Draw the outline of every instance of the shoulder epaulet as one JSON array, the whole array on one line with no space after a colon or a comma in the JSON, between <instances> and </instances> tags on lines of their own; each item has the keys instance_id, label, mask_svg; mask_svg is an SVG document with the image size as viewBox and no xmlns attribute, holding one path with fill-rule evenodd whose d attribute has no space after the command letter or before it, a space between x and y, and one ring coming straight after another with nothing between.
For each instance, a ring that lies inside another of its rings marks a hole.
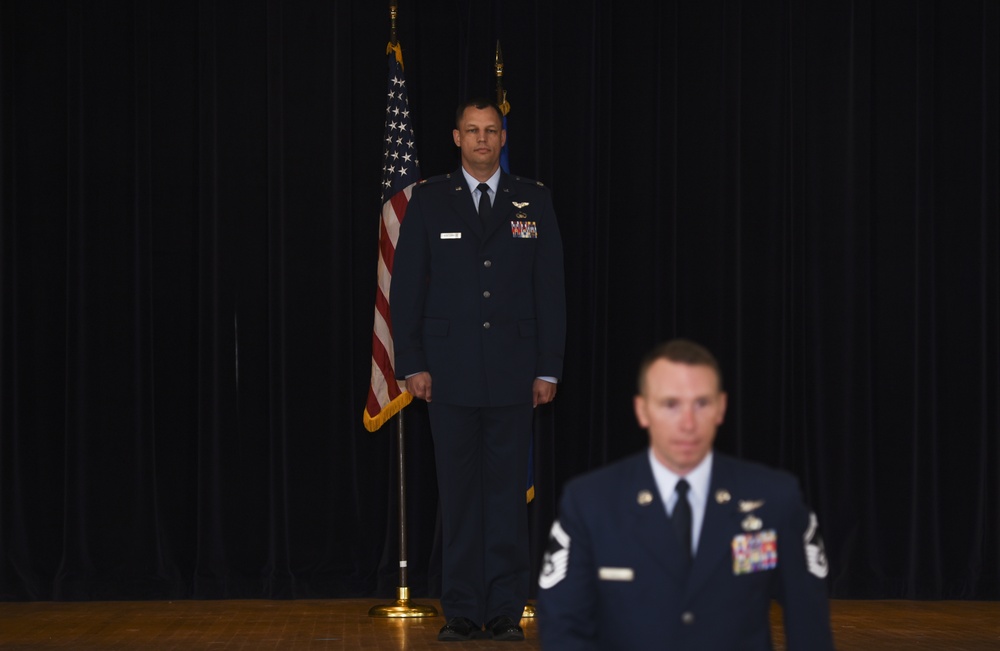
<instances>
[{"instance_id":1,"label":"shoulder epaulet","mask_svg":"<svg viewBox=\"0 0 1000 651\"><path fill-rule=\"evenodd\" d=\"M538 186L544 188L545 186L542 182L527 178L519 176L512 176L511 178L515 181L521 183Z\"/></svg>"},{"instance_id":2,"label":"shoulder epaulet","mask_svg":"<svg viewBox=\"0 0 1000 651\"><path fill-rule=\"evenodd\" d=\"M451 174L445 174L423 179L418 182L418 186L440 182L446 180L450 178Z\"/></svg>"}]
</instances>

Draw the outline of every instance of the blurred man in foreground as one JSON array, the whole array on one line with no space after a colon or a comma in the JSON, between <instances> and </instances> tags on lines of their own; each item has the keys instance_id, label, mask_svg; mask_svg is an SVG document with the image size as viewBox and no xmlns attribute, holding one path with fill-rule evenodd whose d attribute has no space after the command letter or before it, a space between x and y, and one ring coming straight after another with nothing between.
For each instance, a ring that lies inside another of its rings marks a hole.
<instances>
[{"instance_id":1,"label":"blurred man in foreground","mask_svg":"<svg viewBox=\"0 0 1000 651\"><path fill-rule=\"evenodd\" d=\"M562 649L771 650L770 611L772 597L782 604L787 650L820 651L833 648L826 587L827 562L815 515L805 506L796 479L787 473L712 452L716 431L724 419L727 401L718 364L710 352L689 340L674 340L652 350L641 363L634 407L639 424L649 432L650 449L571 481L564 490L558 520L554 523L540 581L538 609L540 637L546 651Z\"/></svg>"}]
</instances>

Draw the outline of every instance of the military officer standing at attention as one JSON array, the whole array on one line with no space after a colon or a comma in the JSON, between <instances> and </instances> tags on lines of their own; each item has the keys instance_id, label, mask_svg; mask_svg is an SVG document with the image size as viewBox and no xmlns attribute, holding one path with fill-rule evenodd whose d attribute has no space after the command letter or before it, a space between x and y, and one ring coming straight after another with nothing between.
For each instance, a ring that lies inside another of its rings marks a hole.
<instances>
[{"instance_id":1,"label":"military officer standing at attention","mask_svg":"<svg viewBox=\"0 0 1000 651\"><path fill-rule=\"evenodd\" d=\"M487 100L475 100L458 107L453 138L461 153L461 167L453 173L432 178L414 188L397 243L391 292L396 373L413 396L427 401L435 452L443 531L442 607L447 621L437 637L444 641L486 638L514 641L525 639L519 621L529 594L529 552L525 486L534 406L553 401L562 371L565 334L565 305L562 244L549 192L540 184L501 171L498 159L506 137L499 108Z\"/></svg>"},{"instance_id":2,"label":"military officer standing at attention","mask_svg":"<svg viewBox=\"0 0 1000 651\"><path fill-rule=\"evenodd\" d=\"M718 363L708 350L688 340L673 340L652 350L641 363L634 407L639 424L649 432L650 449L571 481L565 488L539 582L538 621L542 647L548 651L563 649L756 650L772 649L769 614L772 597L782 604L786 645L788 650L821 651L833 648L826 586L827 560L815 517L804 504L796 479L787 473L711 451L727 408Z\"/></svg>"}]
</instances>

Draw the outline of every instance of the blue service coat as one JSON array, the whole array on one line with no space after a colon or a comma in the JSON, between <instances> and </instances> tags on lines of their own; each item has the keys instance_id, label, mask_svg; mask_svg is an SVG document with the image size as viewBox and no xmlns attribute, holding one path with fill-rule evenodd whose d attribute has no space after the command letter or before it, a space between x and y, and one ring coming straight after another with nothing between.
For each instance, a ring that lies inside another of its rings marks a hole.
<instances>
[{"instance_id":1,"label":"blue service coat","mask_svg":"<svg viewBox=\"0 0 1000 651\"><path fill-rule=\"evenodd\" d=\"M772 648L769 613L772 597L783 605L787 649L818 651L833 649L826 586L826 558L813 515L804 504L796 479L787 473L715 453L705 514L695 559L689 570L685 570L681 551L653 478L647 451L573 480L566 486L540 580L538 622L543 649L550 651L565 649L763 650Z\"/></svg>"},{"instance_id":2,"label":"blue service coat","mask_svg":"<svg viewBox=\"0 0 1000 651\"><path fill-rule=\"evenodd\" d=\"M400 379L423 370L431 372L433 401L462 406L500 406L531 403L533 379L542 376L561 378L565 337L565 303L562 243L549 192L542 184L502 172L489 223L482 224L463 174L459 171L425 181L414 188L401 228L394 260L391 301L396 376Z\"/></svg>"}]
</instances>

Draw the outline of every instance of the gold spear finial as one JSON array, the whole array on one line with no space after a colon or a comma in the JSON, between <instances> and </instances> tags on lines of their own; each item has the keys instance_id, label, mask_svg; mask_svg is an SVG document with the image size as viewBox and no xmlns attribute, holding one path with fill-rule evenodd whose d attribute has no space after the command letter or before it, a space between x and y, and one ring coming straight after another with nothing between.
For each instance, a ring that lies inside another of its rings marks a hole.
<instances>
[{"instance_id":1,"label":"gold spear finial","mask_svg":"<svg viewBox=\"0 0 1000 651\"><path fill-rule=\"evenodd\" d=\"M398 41L397 30L398 0L389 0L389 4L391 25L391 37L386 49L386 54L394 53L397 61L401 67L403 66L401 46Z\"/></svg>"},{"instance_id":2,"label":"gold spear finial","mask_svg":"<svg viewBox=\"0 0 1000 651\"><path fill-rule=\"evenodd\" d=\"M504 66L500 42L498 39L496 48L495 61L497 104L505 117L509 113L510 106L506 99L506 92L503 87L503 83L502 79Z\"/></svg>"},{"instance_id":3,"label":"gold spear finial","mask_svg":"<svg viewBox=\"0 0 1000 651\"><path fill-rule=\"evenodd\" d=\"M397 30L398 0L389 0L391 27L391 34L390 45L396 46L398 42Z\"/></svg>"}]
</instances>

